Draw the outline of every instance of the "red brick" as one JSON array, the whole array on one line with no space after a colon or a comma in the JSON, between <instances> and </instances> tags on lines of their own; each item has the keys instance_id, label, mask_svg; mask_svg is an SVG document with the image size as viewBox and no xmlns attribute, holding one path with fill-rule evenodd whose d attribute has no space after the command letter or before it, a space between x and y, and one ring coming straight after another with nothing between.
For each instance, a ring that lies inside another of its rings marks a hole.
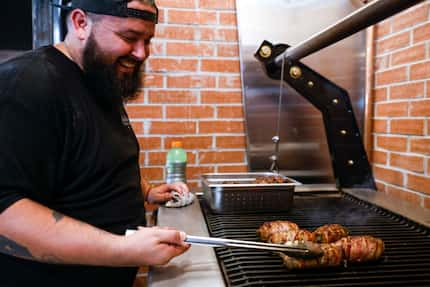
<instances>
[{"instance_id":1,"label":"red brick","mask_svg":"<svg viewBox=\"0 0 430 287\"><path fill-rule=\"evenodd\" d=\"M242 172L248 172L248 167L245 165L230 165L232 166L227 165L225 166L219 166L217 167L217 171L221 173L225 173Z\"/></svg>"},{"instance_id":2,"label":"red brick","mask_svg":"<svg viewBox=\"0 0 430 287\"><path fill-rule=\"evenodd\" d=\"M151 165L165 165L166 161L166 152L149 152L148 155L148 164Z\"/></svg>"},{"instance_id":3,"label":"red brick","mask_svg":"<svg viewBox=\"0 0 430 287\"><path fill-rule=\"evenodd\" d=\"M377 39L381 38L391 33L391 23L392 19L388 19L375 25L375 35Z\"/></svg>"},{"instance_id":4,"label":"red brick","mask_svg":"<svg viewBox=\"0 0 430 287\"><path fill-rule=\"evenodd\" d=\"M217 0L200 0L199 2L199 6L200 8L211 9L221 10L224 9L235 10L236 6L235 5L235 0L225 0L221 1Z\"/></svg>"},{"instance_id":5,"label":"red brick","mask_svg":"<svg viewBox=\"0 0 430 287\"><path fill-rule=\"evenodd\" d=\"M216 139L216 148L220 148L218 149L224 148L228 149L229 148L245 148L246 146L246 138L243 136L217 136Z\"/></svg>"},{"instance_id":6,"label":"red brick","mask_svg":"<svg viewBox=\"0 0 430 287\"><path fill-rule=\"evenodd\" d=\"M216 28L218 29L201 27L200 30L200 40L209 41L219 41L236 42L238 41L238 37L237 30L236 28L232 29L233 28Z\"/></svg>"},{"instance_id":7,"label":"red brick","mask_svg":"<svg viewBox=\"0 0 430 287\"><path fill-rule=\"evenodd\" d=\"M214 59L204 59L203 58L201 67L202 71L207 72L229 72L231 73L236 72L240 72L240 65L239 60Z\"/></svg>"},{"instance_id":8,"label":"red brick","mask_svg":"<svg viewBox=\"0 0 430 287\"><path fill-rule=\"evenodd\" d=\"M132 128L135 134L143 134L144 132L144 127L142 122L138 121L131 121Z\"/></svg>"},{"instance_id":9,"label":"red brick","mask_svg":"<svg viewBox=\"0 0 430 287\"><path fill-rule=\"evenodd\" d=\"M425 45L419 45L417 46L411 47L395 53L392 55L392 59L391 61L392 65L399 65L417 61L424 60L426 57L426 49Z\"/></svg>"},{"instance_id":10,"label":"red brick","mask_svg":"<svg viewBox=\"0 0 430 287\"><path fill-rule=\"evenodd\" d=\"M232 26L236 27L237 25L237 20L236 13L232 12L220 12L219 14L220 20L220 24L223 25L228 26Z\"/></svg>"},{"instance_id":11,"label":"red brick","mask_svg":"<svg viewBox=\"0 0 430 287\"><path fill-rule=\"evenodd\" d=\"M219 79L219 88L241 88L241 77L239 76L220 76Z\"/></svg>"},{"instance_id":12,"label":"red brick","mask_svg":"<svg viewBox=\"0 0 430 287\"><path fill-rule=\"evenodd\" d=\"M421 100L423 101L418 101L410 102L410 112L411 116L430 116L430 100Z\"/></svg>"},{"instance_id":13,"label":"red brick","mask_svg":"<svg viewBox=\"0 0 430 287\"><path fill-rule=\"evenodd\" d=\"M163 116L162 111L162 107L160 106L153 106L155 105L148 106L138 105L140 106L132 105L134 106L128 105L125 107L130 118L136 119L137 118L162 118Z\"/></svg>"},{"instance_id":14,"label":"red brick","mask_svg":"<svg viewBox=\"0 0 430 287\"><path fill-rule=\"evenodd\" d=\"M184 137L169 137L165 139L165 144L164 148L169 149L171 146L171 142L174 141L182 141L184 150L185 149L208 149L213 147L212 142L212 136L188 136Z\"/></svg>"},{"instance_id":15,"label":"red brick","mask_svg":"<svg viewBox=\"0 0 430 287\"><path fill-rule=\"evenodd\" d=\"M387 120L375 120L377 119L373 120L373 132L378 133L385 133L387 132L387 128L388 122Z\"/></svg>"},{"instance_id":16,"label":"red brick","mask_svg":"<svg viewBox=\"0 0 430 287\"><path fill-rule=\"evenodd\" d=\"M420 206L421 198L421 197L416 194L406 190L405 189L397 188L391 186L387 186L387 193L390 197L392 196L398 198L402 199L400 200L405 200L411 203L416 206Z\"/></svg>"},{"instance_id":17,"label":"red brick","mask_svg":"<svg viewBox=\"0 0 430 287\"><path fill-rule=\"evenodd\" d=\"M164 44L163 42L155 41L155 40L151 42L150 49L150 55L162 55L164 50Z\"/></svg>"},{"instance_id":18,"label":"red brick","mask_svg":"<svg viewBox=\"0 0 430 287\"><path fill-rule=\"evenodd\" d=\"M148 99L149 103L175 103L190 104L197 103L197 96L191 91L173 91L169 90L171 91L149 91L148 95Z\"/></svg>"},{"instance_id":19,"label":"red brick","mask_svg":"<svg viewBox=\"0 0 430 287\"><path fill-rule=\"evenodd\" d=\"M202 133L243 133L244 131L244 123L241 121L200 121L199 124L199 132Z\"/></svg>"},{"instance_id":20,"label":"red brick","mask_svg":"<svg viewBox=\"0 0 430 287\"><path fill-rule=\"evenodd\" d=\"M377 55L379 55L386 52L398 49L408 46L410 42L410 36L409 32L408 32L390 37L383 40L378 41L376 45L376 51Z\"/></svg>"},{"instance_id":21,"label":"red brick","mask_svg":"<svg viewBox=\"0 0 430 287\"><path fill-rule=\"evenodd\" d=\"M154 121L151 123L150 130L150 134L160 134L164 135L169 134L195 134L196 132L196 123L187 121L188 122L166 122Z\"/></svg>"},{"instance_id":22,"label":"red brick","mask_svg":"<svg viewBox=\"0 0 430 287\"><path fill-rule=\"evenodd\" d=\"M170 9L168 15L168 23L173 24L197 24L204 25L213 24L217 24L217 20L216 13L214 12L202 12L190 11L178 10Z\"/></svg>"},{"instance_id":23,"label":"red brick","mask_svg":"<svg viewBox=\"0 0 430 287\"><path fill-rule=\"evenodd\" d=\"M404 102L400 102L402 103L383 103L377 104L376 109L376 116L381 117L390 117L407 116L408 114L408 104Z\"/></svg>"},{"instance_id":24,"label":"red brick","mask_svg":"<svg viewBox=\"0 0 430 287\"><path fill-rule=\"evenodd\" d=\"M234 92L220 91L202 91L201 94L201 102L204 104L213 104L234 103L242 103L242 93L238 91L239 92L233 91Z\"/></svg>"},{"instance_id":25,"label":"red brick","mask_svg":"<svg viewBox=\"0 0 430 287\"><path fill-rule=\"evenodd\" d=\"M140 152L139 155L139 165L140 167L144 167L145 165L145 154L144 152Z\"/></svg>"},{"instance_id":26,"label":"red brick","mask_svg":"<svg viewBox=\"0 0 430 287\"><path fill-rule=\"evenodd\" d=\"M151 60L150 58L148 65L151 70L152 71L161 72L184 71L188 71L192 72L197 71L198 65L198 60L194 59L179 59L157 58L152 58Z\"/></svg>"},{"instance_id":27,"label":"red brick","mask_svg":"<svg viewBox=\"0 0 430 287\"><path fill-rule=\"evenodd\" d=\"M419 138L415 139L411 139L410 142L410 146L411 144L410 150L411 152L423 154L430 155L430 138Z\"/></svg>"},{"instance_id":28,"label":"red brick","mask_svg":"<svg viewBox=\"0 0 430 287\"><path fill-rule=\"evenodd\" d=\"M394 167L396 167L408 170L408 171L412 171L422 173L424 172L424 158L422 157L405 155L401 154L392 153L390 157L390 165Z\"/></svg>"},{"instance_id":29,"label":"red brick","mask_svg":"<svg viewBox=\"0 0 430 287\"><path fill-rule=\"evenodd\" d=\"M373 150L372 153L372 161L373 163L386 165L387 163L387 153L383 151L379 151Z\"/></svg>"},{"instance_id":30,"label":"red brick","mask_svg":"<svg viewBox=\"0 0 430 287\"><path fill-rule=\"evenodd\" d=\"M161 147L161 138L159 137L138 137L138 140L140 148L143 151L145 151L153 149L160 149Z\"/></svg>"},{"instance_id":31,"label":"red brick","mask_svg":"<svg viewBox=\"0 0 430 287\"><path fill-rule=\"evenodd\" d=\"M243 107L241 106L218 106L217 109L217 115L218 119L227 118L243 118L244 116L243 111Z\"/></svg>"},{"instance_id":32,"label":"red brick","mask_svg":"<svg viewBox=\"0 0 430 287\"><path fill-rule=\"evenodd\" d=\"M140 169L142 178L144 178L147 180L163 180L163 168L159 167L145 167Z\"/></svg>"},{"instance_id":33,"label":"red brick","mask_svg":"<svg viewBox=\"0 0 430 287\"><path fill-rule=\"evenodd\" d=\"M425 5L421 5L413 7L400 14L396 16L395 15L392 23L393 31L398 31L403 29L408 28L426 21L428 18L429 8L428 4Z\"/></svg>"},{"instance_id":34,"label":"red brick","mask_svg":"<svg viewBox=\"0 0 430 287\"><path fill-rule=\"evenodd\" d=\"M215 46L210 44L194 43L176 42L172 42L174 43L167 43L166 46L167 51L167 55L172 56L214 56L215 54Z\"/></svg>"},{"instance_id":35,"label":"red brick","mask_svg":"<svg viewBox=\"0 0 430 287\"><path fill-rule=\"evenodd\" d=\"M379 89L374 89L374 102L378 102L387 100L387 93L388 89L386 88L377 88Z\"/></svg>"},{"instance_id":36,"label":"red brick","mask_svg":"<svg viewBox=\"0 0 430 287\"><path fill-rule=\"evenodd\" d=\"M424 202L424 208L430 209L430 197L425 197L423 198Z\"/></svg>"},{"instance_id":37,"label":"red brick","mask_svg":"<svg viewBox=\"0 0 430 287\"><path fill-rule=\"evenodd\" d=\"M238 57L239 55L239 48L237 44L231 45L221 44L223 45L218 45L218 56L223 57Z\"/></svg>"},{"instance_id":38,"label":"red brick","mask_svg":"<svg viewBox=\"0 0 430 287\"><path fill-rule=\"evenodd\" d=\"M158 25L156 29L155 37L158 39L156 40L165 39L190 40L194 40L195 39L197 34L198 34L198 29L194 27L174 26Z\"/></svg>"},{"instance_id":39,"label":"red brick","mask_svg":"<svg viewBox=\"0 0 430 287\"><path fill-rule=\"evenodd\" d=\"M416 43L429 40L430 38L430 23L428 23L424 25L417 28L413 30L413 42Z\"/></svg>"},{"instance_id":40,"label":"red brick","mask_svg":"<svg viewBox=\"0 0 430 287\"><path fill-rule=\"evenodd\" d=\"M391 120L391 125L390 132L394 134L398 134L417 135L424 135L424 120L422 119L394 119L396 120Z\"/></svg>"},{"instance_id":41,"label":"red brick","mask_svg":"<svg viewBox=\"0 0 430 287\"><path fill-rule=\"evenodd\" d=\"M408 174L407 181L408 179L407 187L413 190L424 193L430 195L430 177L418 176L419 175Z\"/></svg>"},{"instance_id":42,"label":"red brick","mask_svg":"<svg viewBox=\"0 0 430 287\"><path fill-rule=\"evenodd\" d=\"M420 98L424 97L424 83L409 83L404 85L392 86L390 89L390 99L403 99Z\"/></svg>"},{"instance_id":43,"label":"red brick","mask_svg":"<svg viewBox=\"0 0 430 287\"><path fill-rule=\"evenodd\" d=\"M165 18L166 10L162 8L160 9L159 10L158 19L158 23L161 24L161 23L165 23L166 18L165 20Z\"/></svg>"},{"instance_id":44,"label":"red brick","mask_svg":"<svg viewBox=\"0 0 430 287\"><path fill-rule=\"evenodd\" d=\"M407 146L407 139L403 137L397 137L389 136L391 137L383 136L377 136L376 140L376 144L377 148L380 148L392 151L406 152Z\"/></svg>"},{"instance_id":45,"label":"red brick","mask_svg":"<svg viewBox=\"0 0 430 287\"><path fill-rule=\"evenodd\" d=\"M162 88L163 86L163 75L156 74L150 73L145 73L144 77L143 78L143 87L148 88Z\"/></svg>"},{"instance_id":46,"label":"red brick","mask_svg":"<svg viewBox=\"0 0 430 287\"><path fill-rule=\"evenodd\" d=\"M169 118L183 118L187 119L187 118L191 119L206 118L213 118L215 113L214 112L214 107L208 106L168 106L166 109L166 117Z\"/></svg>"},{"instance_id":47,"label":"red brick","mask_svg":"<svg viewBox=\"0 0 430 287\"><path fill-rule=\"evenodd\" d=\"M179 0L181 1L175 0L156 0L156 2L159 8L163 7L176 8L195 8L197 7L196 2L196 0Z\"/></svg>"},{"instance_id":48,"label":"red brick","mask_svg":"<svg viewBox=\"0 0 430 287\"><path fill-rule=\"evenodd\" d=\"M167 84L168 88L215 88L216 86L216 78L215 76L203 75L180 75L178 76L174 75L170 75L167 79Z\"/></svg>"},{"instance_id":49,"label":"red brick","mask_svg":"<svg viewBox=\"0 0 430 287\"><path fill-rule=\"evenodd\" d=\"M393 184L400 186L403 186L404 180L404 176L401 172L394 170L383 168L378 167L374 167L374 174L377 179L388 183Z\"/></svg>"},{"instance_id":50,"label":"red brick","mask_svg":"<svg viewBox=\"0 0 430 287\"><path fill-rule=\"evenodd\" d=\"M426 61L428 62L420 63L416 64L411 66L410 71L410 78L411 80L426 79L430 77L430 61Z\"/></svg>"},{"instance_id":51,"label":"red brick","mask_svg":"<svg viewBox=\"0 0 430 287\"><path fill-rule=\"evenodd\" d=\"M376 73L375 77L375 81L376 85L384 85L396 83L406 81L407 79L407 68L405 67L402 67L398 68Z\"/></svg>"},{"instance_id":52,"label":"red brick","mask_svg":"<svg viewBox=\"0 0 430 287\"><path fill-rule=\"evenodd\" d=\"M209 152L199 152L199 162L203 164L207 164L212 163L214 164L219 163L241 163L245 161L245 152L239 151L222 151L220 152L213 151Z\"/></svg>"}]
</instances>

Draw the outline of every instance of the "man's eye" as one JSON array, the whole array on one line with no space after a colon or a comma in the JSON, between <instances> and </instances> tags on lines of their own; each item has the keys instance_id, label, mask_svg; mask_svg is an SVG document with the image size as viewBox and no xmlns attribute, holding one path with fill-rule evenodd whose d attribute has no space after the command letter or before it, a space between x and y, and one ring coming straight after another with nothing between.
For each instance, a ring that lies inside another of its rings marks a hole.
<instances>
[{"instance_id":1,"label":"man's eye","mask_svg":"<svg viewBox=\"0 0 430 287\"><path fill-rule=\"evenodd\" d=\"M120 37L127 42L136 42L137 40L137 38L135 37L133 37L122 35Z\"/></svg>"}]
</instances>

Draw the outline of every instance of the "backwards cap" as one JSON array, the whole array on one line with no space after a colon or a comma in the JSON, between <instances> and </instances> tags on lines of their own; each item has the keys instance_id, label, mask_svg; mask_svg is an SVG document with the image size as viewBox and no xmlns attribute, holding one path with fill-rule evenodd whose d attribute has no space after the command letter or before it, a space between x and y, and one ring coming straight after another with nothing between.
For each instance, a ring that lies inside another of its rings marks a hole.
<instances>
[{"instance_id":1,"label":"backwards cap","mask_svg":"<svg viewBox=\"0 0 430 287\"><path fill-rule=\"evenodd\" d=\"M130 8L127 7L127 4L132 0L72 0L70 6L66 5L61 5L52 3L53 6L68 10L71 10L79 8L87 12L98 14L108 15L120 17L130 17L137 18L145 20L152 22L156 24L158 21L158 9L152 0L152 5L156 10L156 14L149 11Z\"/></svg>"}]
</instances>

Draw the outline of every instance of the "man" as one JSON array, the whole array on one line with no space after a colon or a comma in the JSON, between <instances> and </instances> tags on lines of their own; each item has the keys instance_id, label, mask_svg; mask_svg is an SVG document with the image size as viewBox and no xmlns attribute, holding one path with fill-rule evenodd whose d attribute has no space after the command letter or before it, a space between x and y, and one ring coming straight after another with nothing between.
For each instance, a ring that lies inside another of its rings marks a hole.
<instances>
[{"instance_id":1,"label":"man","mask_svg":"<svg viewBox=\"0 0 430 287\"><path fill-rule=\"evenodd\" d=\"M163 264L186 251L190 246L183 242L186 233L171 229L144 228L144 198L151 203L159 203L172 199L169 191L188 192L185 184L164 185L150 189L143 196L138 161L139 147L122 104L123 100L134 94L138 86L138 73L144 60L148 57L150 40L153 36L158 12L152 0L73 0L67 21L68 31L64 42L54 46L43 47L0 65L0 263L1 269L0 286L77 286L131 286L137 270L136 266ZM139 229L132 236L124 236L126 229Z\"/></svg>"}]
</instances>

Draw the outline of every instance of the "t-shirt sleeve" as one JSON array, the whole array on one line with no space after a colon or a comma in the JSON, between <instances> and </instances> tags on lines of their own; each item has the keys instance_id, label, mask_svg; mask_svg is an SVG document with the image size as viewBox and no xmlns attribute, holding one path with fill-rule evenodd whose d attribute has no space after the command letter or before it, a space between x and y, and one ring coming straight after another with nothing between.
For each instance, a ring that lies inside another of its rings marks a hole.
<instances>
[{"instance_id":1,"label":"t-shirt sleeve","mask_svg":"<svg viewBox=\"0 0 430 287\"><path fill-rule=\"evenodd\" d=\"M16 68L6 71L0 69L0 213L20 199L28 198L43 204L50 201L55 190L56 164L59 153L55 102L53 95L53 89L49 84L49 78L46 67L35 65L30 69L25 67L21 70Z\"/></svg>"}]
</instances>

